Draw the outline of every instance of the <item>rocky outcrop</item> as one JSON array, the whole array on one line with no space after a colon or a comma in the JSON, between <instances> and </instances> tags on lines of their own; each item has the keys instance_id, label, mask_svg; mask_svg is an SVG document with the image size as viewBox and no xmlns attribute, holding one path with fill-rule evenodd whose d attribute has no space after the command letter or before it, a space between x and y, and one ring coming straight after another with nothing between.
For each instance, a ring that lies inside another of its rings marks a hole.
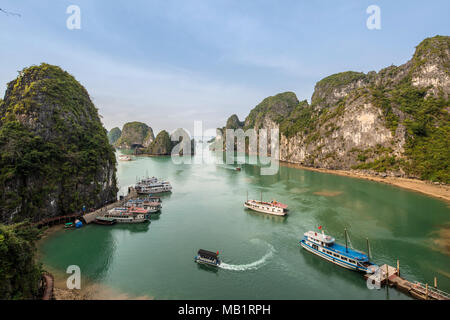
<instances>
[{"instance_id":1,"label":"rocky outcrop","mask_svg":"<svg viewBox=\"0 0 450 320\"><path fill-rule=\"evenodd\" d=\"M264 99L261 103L251 110L250 114L246 117L244 125L245 128L259 128L263 127L264 121L268 118L275 121L279 121L287 117L298 104L299 102L294 92L285 92Z\"/></svg>"},{"instance_id":2,"label":"rocky outcrop","mask_svg":"<svg viewBox=\"0 0 450 320\"><path fill-rule=\"evenodd\" d=\"M146 152L147 153L151 155L170 155L173 146L169 135L167 131L163 130L162 131L158 133L158 134L154 140L147 149Z\"/></svg>"},{"instance_id":3,"label":"rocky outcrop","mask_svg":"<svg viewBox=\"0 0 450 320\"><path fill-rule=\"evenodd\" d=\"M124 149L144 148L149 147L155 138L153 132L152 128L144 123L140 122L129 122L124 125L122 131L120 138L116 141L115 145L117 148Z\"/></svg>"},{"instance_id":4,"label":"rocky outcrop","mask_svg":"<svg viewBox=\"0 0 450 320\"><path fill-rule=\"evenodd\" d=\"M245 128L264 128L269 129L279 127L281 135L280 140L280 160L301 164L308 166L332 169L346 169L363 170L369 173L413 177L450 183L450 111L449 104L450 82L450 38L446 36L437 36L425 40L417 47L412 59L403 65L387 67L376 73L345 72L329 76L318 82L313 93L310 106L306 100L299 102L294 93L288 92L267 98L252 110L245 121Z\"/></svg>"},{"instance_id":5,"label":"rocky outcrop","mask_svg":"<svg viewBox=\"0 0 450 320\"><path fill-rule=\"evenodd\" d=\"M234 114L227 120L226 124L226 128L229 129L239 129L244 127L244 122L241 122L238 117L238 116Z\"/></svg>"},{"instance_id":6,"label":"rocky outcrop","mask_svg":"<svg viewBox=\"0 0 450 320\"><path fill-rule=\"evenodd\" d=\"M99 207L105 203L116 199L117 190L116 181L116 159L112 148L109 144L106 132L101 123L97 110L93 104L86 89L72 76L58 67L46 64L25 68L16 79L9 83L3 101L0 105L0 223L10 223L28 219L35 221L53 216L73 213L82 209L83 205L87 207Z\"/></svg>"},{"instance_id":7,"label":"rocky outcrop","mask_svg":"<svg viewBox=\"0 0 450 320\"><path fill-rule=\"evenodd\" d=\"M110 144L113 145L115 144L120 137L121 135L121 131L118 127L114 127L116 128L110 129L112 130L108 132L108 139Z\"/></svg>"},{"instance_id":8,"label":"rocky outcrop","mask_svg":"<svg viewBox=\"0 0 450 320\"><path fill-rule=\"evenodd\" d=\"M157 136L151 144L146 148L140 150L140 153L157 156L160 155L171 155L175 147L179 144L180 150L179 155L183 155L185 153L183 149L190 146L192 156L195 152L195 144L194 139L190 139L189 134L183 129L180 128L173 131L170 135L167 131L163 130L159 132ZM182 141L188 141L187 145Z\"/></svg>"}]
</instances>

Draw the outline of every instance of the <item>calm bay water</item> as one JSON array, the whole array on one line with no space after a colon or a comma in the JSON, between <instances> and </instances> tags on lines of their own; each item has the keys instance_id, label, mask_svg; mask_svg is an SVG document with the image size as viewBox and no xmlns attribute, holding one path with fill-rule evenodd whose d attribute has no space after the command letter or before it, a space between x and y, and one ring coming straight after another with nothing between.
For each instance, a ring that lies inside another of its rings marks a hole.
<instances>
[{"instance_id":1,"label":"calm bay water","mask_svg":"<svg viewBox=\"0 0 450 320\"><path fill-rule=\"evenodd\" d=\"M148 224L104 226L90 225L78 230L61 230L51 235L41 246L43 265L63 272L70 265L80 265L83 278L102 284L132 296L147 296L159 299L409 299L409 297L394 290L368 290L361 274L341 268L305 251L298 242L307 230L316 230L320 225L340 242L344 242L343 229L348 228L353 247L366 251L366 236L370 239L373 258L376 263L395 265L399 258L402 275L408 279L431 283L437 275L439 288L450 292L450 257L441 252L434 242L440 229L450 222L450 208L446 203L420 194L373 182L285 167L280 167L279 174L272 176L260 176L260 166L244 164L241 172L234 171L233 166L208 164L198 165L175 165L169 157L138 157L135 161L118 163L118 178L122 192L146 173L167 179L173 184L173 194L163 196L163 211ZM254 213L243 208L247 190L250 198L259 199L261 190L266 201L274 199L289 204L290 213L286 218ZM199 248L219 252L224 265L222 269L213 269L195 264L193 258Z\"/></svg>"}]
</instances>

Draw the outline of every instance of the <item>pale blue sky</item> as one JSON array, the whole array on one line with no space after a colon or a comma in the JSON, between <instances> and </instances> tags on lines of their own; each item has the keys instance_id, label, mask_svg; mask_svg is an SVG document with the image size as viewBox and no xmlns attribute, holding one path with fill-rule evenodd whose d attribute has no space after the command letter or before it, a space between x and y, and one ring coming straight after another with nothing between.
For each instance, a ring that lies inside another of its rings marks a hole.
<instances>
[{"instance_id":1,"label":"pale blue sky","mask_svg":"<svg viewBox=\"0 0 450 320\"><path fill-rule=\"evenodd\" d=\"M0 13L0 96L4 96L5 84L17 76L17 71L27 66L43 62L58 65L72 74L86 87L98 108L107 129L135 120L146 122L156 131L178 127L193 128L193 120L203 120L205 127L212 128L223 125L229 115L236 113L242 119L265 97L284 91L294 91L300 99L310 99L316 82L330 74L350 70L366 72L383 68L392 64L399 65L410 59L416 45L425 38L439 34L448 36L450 28L450 0L419 1L311 0L243 0L239 1L211 0L112 1L100 0L7 0L0 2L0 8L21 14L21 18ZM81 30L67 30L66 25L66 9L71 3L81 7ZM381 30L368 30L366 9L371 3L381 7Z\"/></svg>"}]
</instances>

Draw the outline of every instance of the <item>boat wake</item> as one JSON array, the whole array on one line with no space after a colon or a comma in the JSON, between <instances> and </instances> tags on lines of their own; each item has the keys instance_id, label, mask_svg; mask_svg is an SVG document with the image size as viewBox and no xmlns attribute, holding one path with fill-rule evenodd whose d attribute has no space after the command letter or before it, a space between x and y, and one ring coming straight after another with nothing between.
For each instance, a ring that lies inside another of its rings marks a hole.
<instances>
[{"instance_id":1,"label":"boat wake","mask_svg":"<svg viewBox=\"0 0 450 320\"><path fill-rule=\"evenodd\" d=\"M222 262L221 263L219 267L226 270L239 271L255 270L257 269L264 264L265 264L266 261L272 257L275 251L274 247L273 246L269 244L269 251L260 259L251 263L247 264L239 265L235 265L229 264Z\"/></svg>"}]
</instances>

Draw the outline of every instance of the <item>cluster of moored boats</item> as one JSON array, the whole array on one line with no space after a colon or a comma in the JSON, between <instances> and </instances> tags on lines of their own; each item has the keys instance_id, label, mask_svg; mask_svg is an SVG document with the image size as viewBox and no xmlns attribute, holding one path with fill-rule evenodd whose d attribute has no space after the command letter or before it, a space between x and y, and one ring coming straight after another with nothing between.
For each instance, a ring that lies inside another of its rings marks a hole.
<instances>
[{"instance_id":1,"label":"cluster of moored boats","mask_svg":"<svg viewBox=\"0 0 450 320\"><path fill-rule=\"evenodd\" d=\"M169 182L161 180L155 177L151 178L145 178L136 183L135 188L140 198L135 199L131 199L124 203L123 207L117 207L110 210L105 214L96 218L95 223L106 225L111 225L117 223L138 223L149 222L151 214L155 214L160 213L162 206L162 202L161 198L152 195L165 192L171 192L172 188Z\"/></svg>"}]
</instances>

